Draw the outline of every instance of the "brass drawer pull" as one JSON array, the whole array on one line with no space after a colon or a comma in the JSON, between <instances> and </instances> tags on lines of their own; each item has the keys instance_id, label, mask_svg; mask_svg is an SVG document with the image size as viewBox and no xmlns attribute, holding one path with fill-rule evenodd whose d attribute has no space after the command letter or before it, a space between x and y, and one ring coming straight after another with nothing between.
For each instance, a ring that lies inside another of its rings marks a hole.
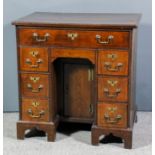
<instances>
[{"instance_id":1,"label":"brass drawer pull","mask_svg":"<svg viewBox=\"0 0 155 155\"><path fill-rule=\"evenodd\" d=\"M106 96L110 98L114 98L118 96L118 95L121 91L120 87L119 89L118 87L115 92L111 93L110 93L108 88L104 88L104 92Z\"/></svg>"},{"instance_id":2,"label":"brass drawer pull","mask_svg":"<svg viewBox=\"0 0 155 155\"><path fill-rule=\"evenodd\" d=\"M32 109L28 109L28 111L27 111L30 117L35 118L42 118L40 117L46 113L44 112L46 111L42 110L36 115L33 113Z\"/></svg>"},{"instance_id":3,"label":"brass drawer pull","mask_svg":"<svg viewBox=\"0 0 155 155\"><path fill-rule=\"evenodd\" d=\"M36 89L33 89L32 85L29 83L27 85L28 90L29 89L34 93L39 93L42 88L43 90L43 85L38 85L40 86Z\"/></svg>"},{"instance_id":4,"label":"brass drawer pull","mask_svg":"<svg viewBox=\"0 0 155 155\"><path fill-rule=\"evenodd\" d=\"M67 35L68 39L69 37L72 41L79 36L78 35L77 33L68 33Z\"/></svg>"},{"instance_id":5,"label":"brass drawer pull","mask_svg":"<svg viewBox=\"0 0 155 155\"><path fill-rule=\"evenodd\" d=\"M104 64L104 68L105 67L107 71L116 72L120 70L120 68L124 65L122 63L118 63L113 69L112 66L110 62L105 62Z\"/></svg>"},{"instance_id":6,"label":"brass drawer pull","mask_svg":"<svg viewBox=\"0 0 155 155\"><path fill-rule=\"evenodd\" d=\"M31 60L28 58L26 60L27 65L28 64L29 64L31 68L38 68L39 66L39 64L43 63L43 60L42 59L38 59L36 62L36 64L32 64Z\"/></svg>"},{"instance_id":7,"label":"brass drawer pull","mask_svg":"<svg viewBox=\"0 0 155 155\"><path fill-rule=\"evenodd\" d=\"M107 123L114 124L119 122L122 118L122 116L120 115L118 115L114 118L109 118L111 117L107 114L104 114L104 119L106 122Z\"/></svg>"},{"instance_id":8,"label":"brass drawer pull","mask_svg":"<svg viewBox=\"0 0 155 155\"><path fill-rule=\"evenodd\" d=\"M50 36L50 35L51 34L47 33L43 36L39 36L37 33L33 33L32 35L33 39L37 42L46 42Z\"/></svg>"},{"instance_id":9,"label":"brass drawer pull","mask_svg":"<svg viewBox=\"0 0 155 155\"><path fill-rule=\"evenodd\" d=\"M105 40L103 41L101 36L100 35L96 35L96 39L98 43L103 44L110 44L111 42L114 38L114 36L110 35L108 36L107 40Z\"/></svg>"}]
</instances>

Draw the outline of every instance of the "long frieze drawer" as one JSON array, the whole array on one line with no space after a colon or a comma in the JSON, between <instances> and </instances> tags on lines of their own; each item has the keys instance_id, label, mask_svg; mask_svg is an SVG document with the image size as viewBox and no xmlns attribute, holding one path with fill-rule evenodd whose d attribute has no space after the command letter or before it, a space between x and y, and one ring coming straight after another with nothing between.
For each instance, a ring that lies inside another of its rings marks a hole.
<instances>
[{"instance_id":1,"label":"long frieze drawer","mask_svg":"<svg viewBox=\"0 0 155 155\"><path fill-rule=\"evenodd\" d=\"M46 48L29 48L25 47L27 48L21 48L19 49L20 59L20 69L24 71L48 71L48 49Z\"/></svg>"},{"instance_id":2,"label":"long frieze drawer","mask_svg":"<svg viewBox=\"0 0 155 155\"><path fill-rule=\"evenodd\" d=\"M118 104L104 103L99 103L97 106L97 122L98 126L104 127L125 128L127 127L127 104L123 104L117 103Z\"/></svg>"},{"instance_id":3,"label":"long frieze drawer","mask_svg":"<svg viewBox=\"0 0 155 155\"><path fill-rule=\"evenodd\" d=\"M21 91L21 95L25 97L48 97L49 95L49 79L48 75L42 74L34 74L22 73L21 75L20 73Z\"/></svg>"},{"instance_id":4,"label":"long frieze drawer","mask_svg":"<svg viewBox=\"0 0 155 155\"><path fill-rule=\"evenodd\" d=\"M121 78L115 77L98 77L98 100L101 101L110 101L127 102L128 100L128 78L120 77Z\"/></svg>"},{"instance_id":5,"label":"long frieze drawer","mask_svg":"<svg viewBox=\"0 0 155 155\"><path fill-rule=\"evenodd\" d=\"M78 47L101 48L107 48L105 47L112 48L128 48L129 46L130 35L128 31L94 31L70 30L63 30L39 29L30 29L22 28L24 29L19 29L19 44L24 45L50 45L61 46Z\"/></svg>"},{"instance_id":6,"label":"long frieze drawer","mask_svg":"<svg viewBox=\"0 0 155 155\"><path fill-rule=\"evenodd\" d=\"M45 122L49 121L49 111L48 100L31 99L30 99L22 99L22 120L27 121L47 121Z\"/></svg>"},{"instance_id":7,"label":"long frieze drawer","mask_svg":"<svg viewBox=\"0 0 155 155\"><path fill-rule=\"evenodd\" d=\"M128 51L124 51L123 49L123 51L113 50L106 50L104 51L99 51L98 56L98 74L113 75L128 75Z\"/></svg>"}]
</instances>

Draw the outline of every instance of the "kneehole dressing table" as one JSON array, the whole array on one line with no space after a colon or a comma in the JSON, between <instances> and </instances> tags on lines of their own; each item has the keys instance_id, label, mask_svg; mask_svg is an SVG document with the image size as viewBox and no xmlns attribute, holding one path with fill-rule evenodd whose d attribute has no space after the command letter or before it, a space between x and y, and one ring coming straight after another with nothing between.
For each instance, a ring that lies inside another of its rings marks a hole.
<instances>
[{"instance_id":1,"label":"kneehole dressing table","mask_svg":"<svg viewBox=\"0 0 155 155\"><path fill-rule=\"evenodd\" d=\"M136 118L135 91L135 72L136 50L137 30L140 14L112 14L90 13L45 13L37 12L13 22L16 27L17 46L18 66L19 92L19 98L20 118L17 124L17 139L24 139L25 130L34 128L35 127L46 132L49 141L55 141L56 131L59 122L92 123L91 135L93 145L99 144L99 136L111 134L123 138L125 148L132 148L132 137L133 125Z\"/></svg>"}]
</instances>

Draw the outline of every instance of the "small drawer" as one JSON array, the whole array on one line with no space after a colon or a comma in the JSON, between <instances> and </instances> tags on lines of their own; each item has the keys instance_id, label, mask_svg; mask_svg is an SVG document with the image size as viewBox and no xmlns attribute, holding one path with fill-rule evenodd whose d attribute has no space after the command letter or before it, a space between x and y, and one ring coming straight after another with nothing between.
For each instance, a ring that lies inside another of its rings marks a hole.
<instances>
[{"instance_id":1,"label":"small drawer","mask_svg":"<svg viewBox=\"0 0 155 155\"><path fill-rule=\"evenodd\" d=\"M19 53L20 51L20 69L24 71L48 71L48 49L46 48L20 48Z\"/></svg>"},{"instance_id":2,"label":"small drawer","mask_svg":"<svg viewBox=\"0 0 155 155\"><path fill-rule=\"evenodd\" d=\"M48 75L40 74L34 74L22 73L24 74L20 74L21 84L21 90L22 96L27 97L48 97L49 95L49 79Z\"/></svg>"},{"instance_id":3,"label":"small drawer","mask_svg":"<svg viewBox=\"0 0 155 155\"><path fill-rule=\"evenodd\" d=\"M72 29L68 30L56 29L58 30L48 29L31 29L21 28L23 29L19 29L19 44L24 45L51 45L58 46L77 47L102 48L129 48L129 45L130 35L128 31L89 31Z\"/></svg>"},{"instance_id":4,"label":"small drawer","mask_svg":"<svg viewBox=\"0 0 155 155\"><path fill-rule=\"evenodd\" d=\"M113 50L107 51L107 50L105 51L99 51L98 56L98 74L113 75L128 75L128 52L126 51L119 51Z\"/></svg>"},{"instance_id":5,"label":"small drawer","mask_svg":"<svg viewBox=\"0 0 155 155\"><path fill-rule=\"evenodd\" d=\"M112 77L98 77L98 100L101 101L110 101L127 102L128 100L128 78L120 77L122 78Z\"/></svg>"},{"instance_id":6,"label":"small drawer","mask_svg":"<svg viewBox=\"0 0 155 155\"><path fill-rule=\"evenodd\" d=\"M105 127L123 128L127 128L127 104L123 104L117 103L118 104L104 103L98 103L97 108L97 122L98 126Z\"/></svg>"},{"instance_id":7,"label":"small drawer","mask_svg":"<svg viewBox=\"0 0 155 155\"><path fill-rule=\"evenodd\" d=\"M27 121L47 121L45 122L49 121L49 111L48 100L28 99L22 99L22 112L21 117L22 115L22 120Z\"/></svg>"}]
</instances>

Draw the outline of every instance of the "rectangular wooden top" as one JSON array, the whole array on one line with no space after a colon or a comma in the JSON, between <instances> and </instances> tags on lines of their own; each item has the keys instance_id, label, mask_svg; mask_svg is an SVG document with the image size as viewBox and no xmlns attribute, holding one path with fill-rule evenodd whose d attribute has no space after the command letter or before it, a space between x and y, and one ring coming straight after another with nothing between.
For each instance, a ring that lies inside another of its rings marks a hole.
<instances>
[{"instance_id":1,"label":"rectangular wooden top","mask_svg":"<svg viewBox=\"0 0 155 155\"><path fill-rule=\"evenodd\" d=\"M13 25L22 26L43 26L62 27L101 27L99 28L108 27L115 27L130 28L137 27L141 16L140 14L119 14L99 13L59 13L41 12L36 12L17 20L12 23Z\"/></svg>"}]
</instances>

